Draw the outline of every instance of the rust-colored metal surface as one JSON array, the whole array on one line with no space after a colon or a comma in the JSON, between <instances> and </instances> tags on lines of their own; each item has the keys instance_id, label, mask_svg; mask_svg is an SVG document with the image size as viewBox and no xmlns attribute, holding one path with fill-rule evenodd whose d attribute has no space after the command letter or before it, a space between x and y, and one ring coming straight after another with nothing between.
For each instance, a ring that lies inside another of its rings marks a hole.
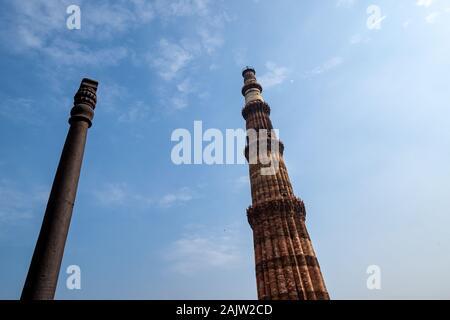
<instances>
[{"instance_id":1,"label":"rust-colored metal surface","mask_svg":"<svg viewBox=\"0 0 450 320\"><path fill-rule=\"evenodd\" d=\"M49 300L54 298L59 273L75 200L87 135L88 128L92 125L92 121L96 104L96 94L98 82L88 79L83 79L79 89L74 98L74 105L71 111L71 116L69 120L70 126L53 183L42 225L22 293L21 300Z\"/></svg>"}]
</instances>

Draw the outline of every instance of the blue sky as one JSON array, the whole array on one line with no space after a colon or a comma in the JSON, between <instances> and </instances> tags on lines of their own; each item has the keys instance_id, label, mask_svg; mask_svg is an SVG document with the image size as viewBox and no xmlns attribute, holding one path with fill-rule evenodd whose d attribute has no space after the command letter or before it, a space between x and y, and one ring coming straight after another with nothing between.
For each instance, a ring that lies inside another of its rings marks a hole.
<instances>
[{"instance_id":1,"label":"blue sky","mask_svg":"<svg viewBox=\"0 0 450 320\"><path fill-rule=\"evenodd\" d=\"M244 210L251 203L247 165L174 165L170 159L172 131L180 127L192 131L194 120L202 120L204 128L245 128L240 112L243 105L241 68L252 64L264 89L263 95L272 107L272 120L286 146L285 157L294 190L306 203L307 223L332 299L450 298L450 238L448 233L450 200L450 92L447 79L450 72L450 3L443 0L417 0L239 1L185 0L163 1L1 1L0 24L0 299L19 298L41 223L47 198L68 128L67 121L73 97L83 76L99 80L97 111L88 138L75 207L56 295L58 299L217 299L256 299L252 236ZM81 266L82 290L67 290L65 269L72 264ZM66 29L66 7L74 3L81 7L81 30ZM367 266L378 265L381 269L381 290L367 290ZM367 27L369 5L377 5L383 18L379 30Z\"/></svg>"}]
</instances>

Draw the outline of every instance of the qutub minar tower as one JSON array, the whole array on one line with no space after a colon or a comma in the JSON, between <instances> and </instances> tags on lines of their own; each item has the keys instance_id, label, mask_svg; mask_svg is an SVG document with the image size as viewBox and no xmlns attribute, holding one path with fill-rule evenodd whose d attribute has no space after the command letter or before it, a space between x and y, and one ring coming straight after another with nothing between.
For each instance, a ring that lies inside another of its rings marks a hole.
<instances>
[{"instance_id":1,"label":"qutub minar tower","mask_svg":"<svg viewBox=\"0 0 450 320\"><path fill-rule=\"evenodd\" d=\"M258 132L268 132L265 137L266 141L261 141L261 135L256 140L248 136L245 154L248 161L254 142L260 148L261 143L267 143L267 156L273 161L278 161L278 169L271 175L260 174L262 165L258 154L257 161L249 161L249 169L251 188L252 204L247 210L248 221L253 231L258 299L281 300L324 300L330 298L305 224L306 211L303 201L294 195L293 190L283 158L284 145L270 132L273 128L270 118L270 108L261 95L262 89L261 85L257 82L254 69L248 67L243 71L244 83L242 93L245 98L245 105L242 111L242 115L246 121L246 129ZM273 152L269 146L274 139L278 145L277 152Z\"/></svg>"}]
</instances>

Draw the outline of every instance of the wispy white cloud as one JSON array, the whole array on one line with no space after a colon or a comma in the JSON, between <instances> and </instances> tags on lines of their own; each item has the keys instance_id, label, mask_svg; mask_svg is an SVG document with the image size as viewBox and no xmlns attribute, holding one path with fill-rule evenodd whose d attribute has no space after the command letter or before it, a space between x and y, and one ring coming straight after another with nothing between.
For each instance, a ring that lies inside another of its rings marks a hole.
<instances>
[{"instance_id":1,"label":"wispy white cloud","mask_svg":"<svg viewBox=\"0 0 450 320\"><path fill-rule=\"evenodd\" d=\"M116 36L137 26L148 23L153 20L154 15L154 10L151 3L143 0L117 0L113 1L103 0L93 2L82 0L76 4L81 8L82 17L81 22L81 29L75 33L81 38L101 39ZM20 27L25 29L30 33L44 41L51 40L49 38L67 35L69 31L66 27L65 20L67 17L66 12L66 8L73 3L69 0L55 1L35 0L33 1L24 1L14 2L16 16L12 17Z\"/></svg>"},{"instance_id":2,"label":"wispy white cloud","mask_svg":"<svg viewBox=\"0 0 450 320\"><path fill-rule=\"evenodd\" d=\"M180 82L176 85L177 92L174 92L170 98L164 99L164 105L169 108L168 112L180 110L187 108L189 104L189 95L197 91L196 86L193 82L191 78L187 77Z\"/></svg>"},{"instance_id":3,"label":"wispy white cloud","mask_svg":"<svg viewBox=\"0 0 450 320\"><path fill-rule=\"evenodd\" d=\"M244 48L233 49L233 58L237 66L242 67L243 67L248 63L247 58L247 50Z\"/></svg>"},{"instance_id":4,"label":"wispy white cloud","mask_svg":"<svg viewBox=\"0 0 450 320\"><path fill-rule=\"evenodd\" d=\"M180 44L174 43L166 39L161 39L158 46L158 54L154 59L151 54L148 58L152 67L156 69L161 77L166 80L170 80L174 78L181 69L187 66L188 62L193 59L193 55Z\"/></svg>"},{"instance_id":5,"label":"wispy white cloud","mask_svg":"<svg viewBox=\"0 0 450 320\"><path fill-rule=\"evenodd\" d=\"M109 206L123 205L128 200L130 195L126 185L122 183L107 183L102 188L94 190L94 195L99 203L102 205Z\"/></svg>"},{"instance_id":6,"label":"wispy white cloud","mask_svg":"<svg viewBox=\"0 0 450 320\"><path fill-rule=\"evenodd\" d=\"M187 106L188 108L188 102L185 96L179 96L177 97L172 97L170 100L170 106L171 106L173 110L178 110L185 109Z\"/></svg>"},{"instance_id":7,"label":"wispy white cloud","mask_svg":"<svg viewBox=\"0 0 450 320\"><path fill-rule=\"evenodd\" d=\"M98 102L96 107L101 107L101 109L107 112L121 112L120 107L122 107L126 101L130 100L129 94L127 88L122 85L112 82L104 81L106 82L102 82L97 92Z\"/></svg>"},{"instance_id":8,"label":"wispy white cloud","mask_svg":"<svg viewBox=\"0 0 450 320\"><path fill-rule=\"evenodd\" d=\"M185 78L184 80L179 83L178 82L177 88L179 92L187 94L195 91L192 80L189 78Z\"/></svg>"},{"instance_id":9,"label":"wispy white cloud","mask_svg":"<svg viewBox=\"0 0 450 320\"><path fill-rule=\"evenodd\" d=\"M158 0L154 2L154 6L157 12L161 15L165 17L170 17L174 16L176 17L187 16L195 16L193 15L201 16L205 16L210 14L210 0L180 0L170 1L162 0Z\"/></svg>"},{"instance_id":10,"label":"wispy white cloud","mask_svg":"<svg viewBox=\"0 0 450 320\"><path fill-rule=\"evenodd\" d=\"M17 184L8 180L2 179L0 182L0 223L17 223L23 220L32 219L37 209L42 210L44 205L48 198L48 190L43 187L37 187L30 191L25 191L17 186Z\"/></svg>"},{"instance_id":11,"label":"wispy white cloud","mask_svg":"<svg viewBox=\"0 0 450 320\"><path fill-rule=\"evenodd\" d=\"M224 39L222 35L216 32L216 33L212 32L207 28L203 28L199 30L199 33L201 40L202 45L208 55L213 53L224 44Z\"/></svg>"},{"instance_id":12,"label":"wispy white cloud","mask_svg":"<svg viewBox=\"0 0 450 320\"><path fill-rule=\"evenodd\" d=\"M0 97L0 118L4 118L15 123L20 123L30 125L42 125L44 122L42 115L38 110L39 110L36 105L36 102L31 99L25 98L16 98Z\"/></svg>"},{"instance_id":13,"label":"wispy white cloud","mask_svg":"<svg viewBox=\"0 0 450 320\"><path fill-rule=\"evenodd\" d=\"M152 46L145 56L145 60L149 67L167 82L161 84L159 99L161 109L170 114L187 108L192 94L196 93L198 84L186 75L191 71L196 68L207 59L211 59L218 49L224 45L225 41L223 34L225 24L232 20L221 7L219 2L204 0L179 0L170 2L164 1L154 1L154 8L160 18L169 23L179 23L181 17L190 22L194 31L181 38L170 38L162 37L157 44Z\"/></svg>"},{"instance_id":14,"label":"wispy white cloud","mask_svg":"<svg viewBox=\"0 0 450 320\"><path fill-rule=\"evenodd\" d=\"M439 18L440 14L439 12L433 12L431 13L425 17L425 21L429 24L434 24L437 20Z\"/></svg>"},{"instance_id":15,"label":"wispy white cloud","mask_svg":"<svg viewBox=\"0 0 450 320\"><path fill-rule=\"evenodd\" d=\"M356 2L356 0L337 0L336 5L338 7L350 7L354 6L354 5Z\"/></svg>"},{"instance_id":16,"label":"wispy white cloud","mask_svg":"<svg viewBox=\"0 0 450 320\"><path fill-rule=\"evenodd\" d=\"M118 35L124 33L137 27L143 25L150 23L155 18L155 10L152 3L144 0L138 0L122 1L124 0L85 2L81 4L83 17L82 24L82 31L83 35L92 38L104 38L109 39Z\"/></svg>"},{"instance_id":17,"label":"wispy white cloud","mask_svg":"<svg viewBox=\"0 0 450 320\"><path fill-rule=\"evenodd\" d=\"M67 29L65 22L66 16L65 9L73 3L69 0L56 1L37 0L12 2L8 4L15 10L8 17L8 26L15 26L0 32L1 39L4 46L23 54L38 53L40 57L45 57L61 65L67 66L84 65L97 67L102 66L116 65L126 58L131 56L135 61L146 56L141 53L137 54L114 40L137 28L145 25L157 19L170 19L184 17L191 17L198 31L187 38L180 41L171 42L166 39L161 39L158 45L159 53L155 56L150 57L150 65L156 68L161 77L167 80L171 80L196 57L200 56L202 52L211 55L224 43L222 31L226 22L231 20L218 3L207 0L181 0L169 1L159 0L151 2L143 0L101 0L93 2L84 0L78 1L82 15L80 30L73 31Z\"/></svg>"},{"instance_id":18,"label":"wispy white cloud","mask_svg":"<svg viewBox=\"0 0 450 320\"><path fill-rule=\"evenodd\" d=\"M278 85L282 83L286 80L289 70L285 67L281 66L277 66L275 63L271 62L267 62L266 64L267 72L258 78L259 81L264 88L269 88Z\"/></svg>"},{"instance_id":19,"label":"wispy white cloud","mask_svg":"<svg viewBox=\"0 0 450 320\"><path fill-rule=\"evenodd\" d=\"M425 22L428 24L433 24L437 22L441 15L441 11L435 11L430 13L425 16ZM417 0L416 5L420 7L429 8L434 4L433 0ZM442 12L448 11L449 10L443 9Z\"/></svg>"},{"instance_id":20,"label":"wispy white cloud","mask_svg":"<svg viewBox=\"0 0 450 320\"><path fill-rule=\"evenodd\" d=\"M370 38L366 36L360 34L356 34L352 36L349 41L351 45L364 44L369 42L370 40Z\"/></svg>"},{"instance_id":21,"label":"wispy white cloud","mask_svg":"<svg viewBox=\"0 0 450 320\"><path fill-rule=\"evenodd\" d=\"M200 197L198 193L191 188L185 187L179 189L173 192L167 193L163 195L152 195L133 190L127 183L107 183L95 189L94 196L95 200L100 206L113 207L122 206L120 207L147 208L152 207L169 208L186 203Z\"/></svg>"},{"instance_id":22,"label":"wispy white cloud","mask_svg":"<svg viewBox=\"0 0 450 320\"><path fill-rule=\"evenodd\" d=\"M7 30L2 30L3 39L8 47L12 47L25 54L30 49L51 58L59 63L70 64L78 63L92 65L113 65L130 54L123 46L95 47L90 41L94 40L102 42L112 40L136 28L152 22L156 17L163 18L194 16L200 18L199 23L198 40L208 54L212 53L223 44L224 40L219 31L228 17L221 10L211 10L212 3L208 0L147 1L143 0L120 0L114 1L102 0L93 2L81 0L76 4L80 6L82 12L81 29L74 31L67 30L65 22L66 17L65 10L72 2L68 0L56 1L37 0L33 1L18 1L11 4L14 9L14 14L8 17L10 25L15 27ZM160 44L162 52L161 62L168 62L167 69L160 71L165 78L169 78L181 68L191 58L192 54L174 46L162 39ZM169 49L175 49L174 54L170 56Z\"/></svg>"},{"instance_id":23,"label":"wispy white cloud","mask_svg":"<svg viewBox=\"0 0 450 320\"><path fill-rule=\"evenodd\" d=\"M338 56L336 56L326 61L322 64L321 65L316 67L310 71L305 73L305 77L315 76L320 75L338 67L338 66L342 65L343 61L344 61L342 57Z\"/></svg>"},{"instance_id":24,"label":"wispy white cloud","mask_svg":"<svg viewBox=\"0 0 450 320\"><path fill-rule=\"evenodd\" d=\"M171 271L187 276L193 275L213 269L215 270L220 269L224 270L234 268L242 263L242 259L240 255L239 244L239 238L236 232L233 228L227 228L224 230L214 230L214 233L203 230L192 230L183 235L173 243L168 249L165 257L169 262Z\"/></svg>"},{"instance_id":25,"label":"wispy white cloud","mask_svg":"<svg viewBox=\"0 0 450 320\"><path fill-rule=\"evenodd\" d=\"M115 117L117 121L122 124L130 124L142 121L154 121L156 117L156 112L154 107L146 102L138 99L125 87L114 82L105 81L104 83L102 82L97 93L98 93L98 100L97 107L107 112L109 116Z\"/></svg>"},{"instance_id":26,"label":"wispy white cloud","mask_svg":"<svg viewBox=\"0 0 450 320\"><path fill-rule=\"evenodd\" d=\"M70 66L76 65L95 66L106 66L117 65L122 60L128 56L128 49L121 46L106 48L95 50L88 49L87 47L74 42L64 40L54 40L50 46L43 47L39 49L40 52L46 54L46 56L51 58L60 64Z\"/></svg>"},{"instance_id":27,"label":"wispy white cloud","mask_svg":"<svg viewBox=\"0 0 450 320\"><path fill-rule=\"evenodd\" d=\"M128 123L132 123L149 118L151 114L151 108L143 102L142 101L138 101L132 105L128 107L119 115L118 120L119 122Z\"/></svg>"},{"instance_id":28,"label":"wispy white cloud","mask_svg":"<svg viewBox=\"0 0 450 320\"><path fill-rule=\"evenodd\" d=\"M224 40L220 33L202 27L198 32L198 38L186 38L179 41L171 41L165 38L160 39L157 49L157 54L150 53L146 56L150 66L155 69L162 78L168 81L173 79L180 75L183 70L205 54L211 55L224 44Z\"/></svg>"},{"instance_id":29,"label":"wispy white cloud","mask_svg":"<svg viewBox=\"0 0 450 320\"><path fill-rule=\"evenodd\" d=\"M23 1L13 2L14 14L9 16L9 25L14 27L7 30L2 30L2 38L5 45L21 53L37 52L42 56L64 65L74 65L79 64L95 66L115 65L127 56L128 52L125 47L116 45L104 47L88 45L88 41L110 39L124 33L134 27L151 21L153 16L152 10L148 4L141 0L111 2L107 1L92 2L80 1L79 5L82 9L82 19L81 30L71 31L67 29L65 22L66 16L65 11L68 5L73 4L69 1L51 1L37 0L35 1Z\"/></svg>"},{"instance_id":30,"label":"wispy white cloud","mask_svg":"<svg viewBox=\"0 0 450 320\"><path fill-rule=\"evenodd\" d=\"M186 187L185 187L173 193L169 193L163 196L159 201L159 205L163 207L170 207L188 202L199 196L191 189Z\"/></svg>"},{"instance_id":31,"label":"wispy white cloud","mask_svg":"<svg viewBox=\"0 0 450 320\"><path fill-rule=\"evenodd\" d=\"M417 0L416 4L418 5L416 6L430 7L432 5L433 1L434 0Z\"/></svg>"},{"instance_id":32,"label":"wispy white cloud","mask_svg":"<svg viewBox=\"0 0 450 320\"><path fill-rule=\"evenodd\" d=\"M154 198L148 195L133 191L126 183L106 183L101 186L96 188L93 194L95 200L98 205L108 207L119 207L147 208L155 204Z\"/></svg>"}]
</instances>

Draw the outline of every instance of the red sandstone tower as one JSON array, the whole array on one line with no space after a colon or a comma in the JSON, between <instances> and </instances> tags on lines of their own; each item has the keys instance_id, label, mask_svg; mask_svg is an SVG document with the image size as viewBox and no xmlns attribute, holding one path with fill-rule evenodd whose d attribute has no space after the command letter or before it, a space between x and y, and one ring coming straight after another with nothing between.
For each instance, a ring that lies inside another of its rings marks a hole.
<instances>
[{"instance_id":1,"label":"red sandstone tower","mask_svg":"<svg viewBox=\"0 0 450 320\"><path fill-rule=\"evenodd\" d=\"M248 221L253 230L258 298L273 300L281 299L300 300L325 300L330 298L305 224L305 209L303 201L295 196L293 190L283 158L284 146L271 131L273 127L270 118L270 108L261 95L262 89L261 85L257 82L254 69L248 67L243 71L244 83L242 93L245 98L245 105L242 111L242 115L246 121L246 129L257 133L269 132L265 135L258 134L257 139L248 135L245 153L249 166L252 200L252 205L247 210ZM278 164L271 174L263 173L262 168L271 166L266 160ZM266 143L267 149L262 154L260 150L262 143ZM270 148L274 141L279 148Z\"/></svg>"}]
</instances>

